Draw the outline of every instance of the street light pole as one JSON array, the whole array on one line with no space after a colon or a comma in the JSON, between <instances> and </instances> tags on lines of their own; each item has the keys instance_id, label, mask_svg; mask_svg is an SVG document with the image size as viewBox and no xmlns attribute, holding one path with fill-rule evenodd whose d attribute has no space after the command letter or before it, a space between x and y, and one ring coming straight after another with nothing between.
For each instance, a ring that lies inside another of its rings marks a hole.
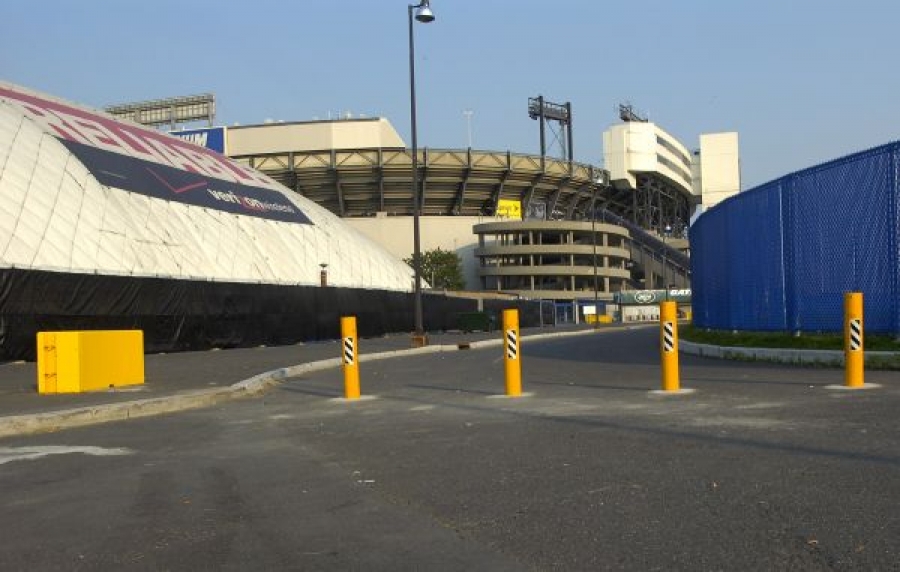
<instances>
[{"instance_id":1,"label":"street light pole","mask_svg":"<svg viewBox=\"0 0 900 572\"><path fill-rule=\"evenodd\" d=\"M472 147L472 130L471 121L473 113L474 113L472 109L465 109L462 114L466 117L467 123L467 138L468 148L471 149Z\"/></svg>"},{"instance_id":2,"label":"street light pole","mask_svg":"<svg viewBox=\"0 0 900 572\"><path fill-rule=\"evenodd\" d=\"M430 8L430 0L423 0L418 4L408 6L409 52L410 100L411 132L411 180L413 200L413 256L414 278L414 330L412 345L417 347L427 345L427 337L424 330L423 317L421 277L420 207L421 203L418 173L416 107L414 26L413 25L414 11L416 20L423 23L428 23L436 19Z\"/></svg>"},{"instance_id":3,"label":"street light pole","mask_svg":"<svg viewBox=\"0 0 900 572\"><path fill-rule=\"evenodd\" d=\"M598 329L599 321L599 308L598 291L599 287L598 280L597 255L596 215L595 205L597 190L594 186L591 202L591 212L593 255L593 278L594 300L594 320L593 327Z\"/></svg>"},{"instance_id":4,"label":"street light pole","mask_svg":"<svg viewBox=\"0 0 900 572\"><path fill-rule=\"evenodd\" d=\"M667 224L664 231L663 238L664 251L663 280L663 286L666 290L665 296L665 300L669 301L669 284L668 286L669 278L668 255L668 245L667 241L671 233L671 226Z\"/></svg>"}]
</instances>

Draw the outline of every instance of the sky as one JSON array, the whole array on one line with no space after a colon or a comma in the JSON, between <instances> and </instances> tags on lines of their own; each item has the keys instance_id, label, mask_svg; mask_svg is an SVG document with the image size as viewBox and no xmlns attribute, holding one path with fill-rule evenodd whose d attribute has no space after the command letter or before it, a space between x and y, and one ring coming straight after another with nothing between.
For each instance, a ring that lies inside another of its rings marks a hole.
<instances>
[{"instance_id":1,"label":"sky","mask_svg":"<svg viewBox=\"0 0 900 572\"><path fill-rule=\"evenodd\" d=\"M435 22L415 25L418 138L420 147L465 148L471 139L474 149L539 153L539 124L527 115L527 99L541 95L555 103L571 102L575 160L602 166L602 132L618 120L617 105L627 102L691 149L698 147L700 133L738 131L744 190L799 169L900 138L900 46L897 41L900 3L893 0L576 0L561 2L527 0L432 0ZM94 107L197 93L215 93L218 125L321 119L346 114L387 117L408 144L410 140L407 3L396 0L256 0L249 2L164 0L0 0L0 79Z\"/></svg>"}]
</instances>

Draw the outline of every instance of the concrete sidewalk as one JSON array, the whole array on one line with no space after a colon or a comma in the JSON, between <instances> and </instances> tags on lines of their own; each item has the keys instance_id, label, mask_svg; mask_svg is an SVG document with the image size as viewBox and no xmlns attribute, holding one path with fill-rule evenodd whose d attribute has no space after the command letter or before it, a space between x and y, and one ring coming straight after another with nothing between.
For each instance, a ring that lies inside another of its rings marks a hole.
<instances>
[{"instance_id":1,"label":"concrete sidewalk","mask_svg":"<svg viewBox=\"0 0 900 572\"><path fill-rule=\"evenodd\" d=\"M36 363L16 362L0 364L0 437L52 431L92 424L161 414L213 405L218 402L253 395L266 390L285 378L313 371L340 366L340 346L336 340L286 346L233 349L146 355L145 360L145 382L143 386L77 394L39 395L36 390ZM423 348L411 348L409 336L403 334L360 339L360 362L409 355L496 346L502 343L499 332L429 334L430 345ZM521 330L522 341L593 333L593 329L585 325L547 328L530 328ZM597 331L609 330L617 326L605 326Z\"/></svg>"}]
</instances>

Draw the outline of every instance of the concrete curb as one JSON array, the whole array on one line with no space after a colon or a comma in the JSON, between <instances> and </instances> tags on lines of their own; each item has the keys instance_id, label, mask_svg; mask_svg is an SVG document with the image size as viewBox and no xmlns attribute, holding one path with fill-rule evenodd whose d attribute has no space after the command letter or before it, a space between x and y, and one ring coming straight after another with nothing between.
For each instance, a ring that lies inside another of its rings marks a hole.
<instances>
[{"instance_id":1,"label":"concrete curb","mask_svg":"<svg viewBox=\"0 0 900 572\"><path fill-rule=\"evenodd\" d=\"M163 414L171 412L208 406L221 401L235 397L235 392L229 387L207 390L199 390L171 396L76 408L56 411L5 417L0 418L0 437L4 437L54 431L88 425Z\"/></svg>"},{"instance_id":2,"label":"concrete curb","mask_svg":"<svg viewBox=\"0 0 900 572\"><path fill-rule=\"evenodd\" d=\"M840 350L812 350L718 346L709 344L702 344L679 339L679 351L686 354L721 359L760 361L779 363L840 367L844 367L844 352ZM897 352L877 351L865 351L865 357L884 357L889 358L898 356Z\"/></svg>"},{"instance_id":3,"label":"concrete curb","mask_svg":"<svg viewBox=\"0 0 900 572\"><path fill-rule=\"evenodd\" d=\"M30 414L0 417L0 438L50 432L96 424L158 415L212 406L221 402L253 396L266 392L288 378L341 366L340 357L295 365L265 372L223 388L193 390L167 396ZM359 355L360 363L399 357L500 346L502 339L474 341L465 347L458 345L437 345ZM552 338L558 338L612 331L608 329L601 329L533 335L522 338L522 342Z\"/></svg>"}]
</instances>

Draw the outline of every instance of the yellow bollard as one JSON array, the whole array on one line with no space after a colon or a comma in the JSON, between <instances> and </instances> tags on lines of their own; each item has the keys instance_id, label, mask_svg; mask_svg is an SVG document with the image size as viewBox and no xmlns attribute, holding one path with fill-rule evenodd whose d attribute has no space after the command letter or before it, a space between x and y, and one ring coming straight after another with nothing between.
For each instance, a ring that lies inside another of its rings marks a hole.
<instances>
[{"instance_id":1,"label":"yellow bollard","mask_svg":"<svg viewBox=\"0 0 900 572\"><path fill-rule=\"evenodd\" d=\"M660 343L662 378L662 391L676 391L680 390L678 355L677 312L677 303L673 301L665 301L660 303Z\"/></svg>"},{"instance_id":2,"label":"yellow bollard","mask_svg":"<svg viewBox=\"0 0 900 572\"><path fill-rule=\"evenodd\" d=\"M344 375L345 399L356 399L360 398L360 385L359 374L356 318L352 316L341 318L342 354L342 360Z\"/></svg>"},{"instance_id":3,"label":"yellow bollard","mask_svg":"<svg viewBox=\"0 0 900 572\"><path fill-rule=\"evenodd\" d=\"M516 397L521 396L521 364L519 350L519 326L518 311L514 309L503 310L502 319L502 326L504 334L504 349L505 383L506 395L510 397Z\"/></svg>"},{"instance_id":4,"label":"yellow bollard","mask_svg":"<svg viewBox=\"0 0 900 572\"><path fill-rule=\"evenodd\" d=\"M847 292L844 298L844 339L845 361L845 386L849 388L862 388L864 384L864 355L863 332L863 294L859 292Z\"/></svg>"}]
</instances>

